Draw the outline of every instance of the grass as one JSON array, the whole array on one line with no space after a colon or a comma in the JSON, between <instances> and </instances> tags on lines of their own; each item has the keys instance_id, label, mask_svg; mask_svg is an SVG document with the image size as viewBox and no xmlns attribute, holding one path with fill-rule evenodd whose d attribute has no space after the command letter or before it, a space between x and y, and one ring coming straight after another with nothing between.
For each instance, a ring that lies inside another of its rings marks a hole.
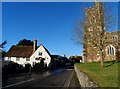
<instances>
[{"instance_id":1,"label":"grass","mask_svg":"<svg viewBox=\"0 0 120 89\"><path fill-rule=\"evenodd\" d=\"M118 87L118 64L120 64L120 62L113 62L115 63L111 62L106 62L105 61L104 66L103 68L100 67L100 63L86 63L82 64L78 63L74 65L78 67L80 71L84 72L89 78L93 80L101 87Z\"/></svg>"}]
</instances>

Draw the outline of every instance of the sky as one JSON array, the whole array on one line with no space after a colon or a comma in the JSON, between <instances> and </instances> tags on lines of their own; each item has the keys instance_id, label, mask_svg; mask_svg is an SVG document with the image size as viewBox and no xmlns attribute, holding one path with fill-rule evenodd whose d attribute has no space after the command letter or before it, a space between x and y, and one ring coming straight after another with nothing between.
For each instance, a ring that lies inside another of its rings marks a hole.
<instances>
[{"instance_id":1,"label":"sky","mask_svg":"<svg viewBox=\"0 0 120 89\"><path fill-rule=\"evenodd\" d=\"M90 7L91 4L90 3L80 2L6 2L2 3L2 41L7 40L7 44L5 46L4 50L8 51L9 50L11 46L16 44L22 39L34 40L34 37L36 37L38 41L37 45L43 44L50 52L52 54L62 55L62 57L65 53L67 57L74 55L82 55L82 45L76 45L74 41L72 40L76 22L81 16L80 12L84 12L84 7ZM117 3L111 3L113 15L118 15L118 8ZM114 28L117 29L117 26ZM85 17L84 15L83 18Z\"/></svg>"}]
</instances>

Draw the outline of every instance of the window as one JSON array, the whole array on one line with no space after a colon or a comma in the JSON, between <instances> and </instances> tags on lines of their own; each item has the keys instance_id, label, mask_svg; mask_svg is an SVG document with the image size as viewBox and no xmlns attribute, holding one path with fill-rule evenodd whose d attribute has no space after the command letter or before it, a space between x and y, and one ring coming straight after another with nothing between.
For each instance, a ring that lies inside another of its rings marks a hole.
<instances>
[{"instance_id":1,"label":"window","mask_svg":"<svg viewBox=\"0 0 120 89\"><path fill-rule=\"evenodd\" d=\"M39 56L42 56L42 52L39 52Z\"/></svg>"},{"instance_id":2,"label":"window","mask_svg":"<svg viewBox=\"0 0 120 89\"><path fill-rule=\"evenodd\" d=\"M26 61L30 61L30 58L26 58Z\"/></svg>"},{"instance_id":3,"label":"window","mask_svg":"<svg viewBox=\"0 0 120 89\"><path fill-rule=\"evenodd\" d=\"M114 37L113 38L114 40Z\"/></svg>"},{"instance_id":4,"label":"window","mask_svg":"<svg viewBox=\"0 0 120 89\"><path fill-rule=\"evenodd\" d=\"M11 57L8 57L8 60L11 60Z\"/></svg>"},{"instance_id":5,"label":"window","mask_svg":"<svg viewBox=\"0 0 120 89\"><path fill-rule=\"evenodd\" d=\"M115 48L114 47L110 45L107 49L107 54L110 55L115 55Z\"/></svg>"},{"instance_id":6,"label":"window","mask_svg":"<svg viewBox=\"0 0 120 89\"><path fill-rule=\"evenodd\" d=\"M43 57L39 57L35 58L35 60L41 60L42 58Z\"/></svg>"},{"instance_id":7,"label":"window","mask_svg":"<svg viewBox=\"0 0 120 89\"><path fill-rule=\"evenodd\" d=\"M118 38L118 36L116 35L112 37L113 40L117 40Z\"/></svg>"},{"instance_id":8,"label":"window","mask_svg":"<svg viewBox=\"0 0 120 89\"><path fill-rule=\"evenodd\" d=\"M16 58L16 61L20 61L20 58Z\"/></svg>"}]
</instances>

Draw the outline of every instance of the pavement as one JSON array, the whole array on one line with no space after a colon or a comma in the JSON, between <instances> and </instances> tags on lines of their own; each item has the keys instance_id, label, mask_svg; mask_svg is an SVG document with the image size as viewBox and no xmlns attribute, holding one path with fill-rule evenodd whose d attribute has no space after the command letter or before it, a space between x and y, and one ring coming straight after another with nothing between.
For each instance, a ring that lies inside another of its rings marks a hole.
<instances>
[{"instance_id":1,"label":"pavement","mask_svg":"<svg viewBox=\"0 0 120 89\"><path fill-rule=\"evenodd\" d=\"M31 75L27 75L21 76L10 77L5 81L3 81L2 85L2 89L13 88L21 88L19 89L24 88L46 88L50 89L51 87L51 89L55 88L60 89L66 88L71 89L71 88L76 89L80 89L79 81L78 80L75 72L73 68L74 67L68 67L70 68L57 69L53 71L49 71L37 73L32 73Z\"/></svg>"}]
</instances>

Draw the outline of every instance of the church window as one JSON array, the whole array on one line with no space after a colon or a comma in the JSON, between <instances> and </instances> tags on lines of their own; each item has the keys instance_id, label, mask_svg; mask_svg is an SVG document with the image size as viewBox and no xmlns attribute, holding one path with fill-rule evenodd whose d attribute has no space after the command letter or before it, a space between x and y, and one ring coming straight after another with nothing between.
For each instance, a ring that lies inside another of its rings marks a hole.
<instances>
[{"instance_id":1,"label":"church window","mask_svg":"<svg viewBox=\"0 0 120 89\"><path fill-rule=\"evenodd\" d=\"M110 55L115 55L115 48L114 47L110 45L107 49L107 54Z\"/></svg>"}]
</instances>

